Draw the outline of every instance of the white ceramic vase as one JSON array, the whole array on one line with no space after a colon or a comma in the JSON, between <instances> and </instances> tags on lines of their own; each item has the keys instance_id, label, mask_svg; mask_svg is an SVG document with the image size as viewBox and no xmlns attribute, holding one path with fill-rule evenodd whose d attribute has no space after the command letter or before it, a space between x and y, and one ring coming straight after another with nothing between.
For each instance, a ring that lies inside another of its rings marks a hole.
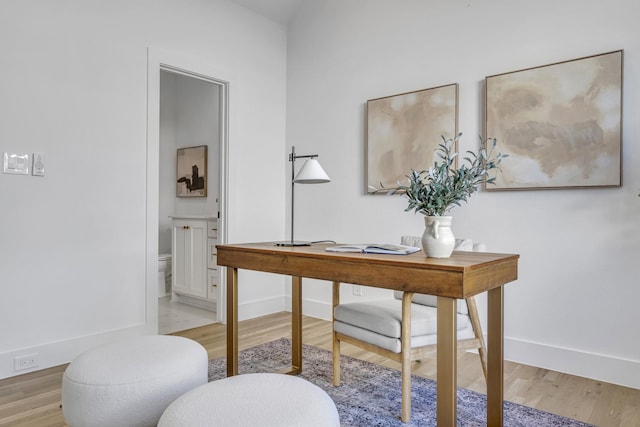
<instances>
[{"instance_id":1,"label":"white ceramic vase","mask_svg":"<svg viewBox=\"0 0 640 427\"><path fill-rule=\"evenodd\" d=\"M424 253L427 257L438 258L448 258L453 251L455 244L455 237L451 228L452 216L425 216L425 230L421 240Z\"/></svg>"}]
</instances>

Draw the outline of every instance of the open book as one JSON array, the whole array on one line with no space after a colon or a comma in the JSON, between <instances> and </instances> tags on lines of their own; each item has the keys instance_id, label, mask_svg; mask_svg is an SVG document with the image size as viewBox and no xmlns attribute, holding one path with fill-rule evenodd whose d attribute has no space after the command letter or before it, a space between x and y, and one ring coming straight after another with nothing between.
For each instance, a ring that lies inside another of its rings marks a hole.
<instances>
[{"instance_id":1,"label":"open book","mask_svg":"<svg viewBox=\"0 0 640 427\"><path fill-rule=\"evenodd\" d=\"M387 244L350 244L346 245L330 246L326 248L326 251L333 252L347 252L366 253L389 254L404 255L413 253L419 251L420 248L411 246Z\"/></svg>"}]
</instances>

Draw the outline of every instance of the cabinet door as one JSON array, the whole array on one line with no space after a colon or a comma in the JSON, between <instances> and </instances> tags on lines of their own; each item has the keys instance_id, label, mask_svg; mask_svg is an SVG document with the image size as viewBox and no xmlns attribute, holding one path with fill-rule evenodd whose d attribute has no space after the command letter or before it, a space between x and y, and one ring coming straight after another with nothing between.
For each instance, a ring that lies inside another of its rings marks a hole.
<instances>
[{"instance_id":1,"label":"cabinet door","mask_svg":"<svg viewBox=\"0 0 640 427\"><path fill-rule=\"evenodd\" d=\"M197 297L206 298L208 286L207 281L207 230L206 221L193 221L175 220L173 227L173 242L174 254L172 262L173 272L173 287L174 291Z\"/></svg>"},{"instance_id":2,"label":"cabinet door","mask_svg":"<svg viewBox=\"0 0 640 427\"><path fill-rule=\"evenodd\" d=\"M190 280L189 265L188 261L191 257L190 238L187 226L183 221L174 221L172 235L172 245L173 249L172 260L172 289L177 292L187 292Z\"/></svg>"},{"instance_id":3,"label":"cabinet door","mask_svg":"<svg viewBox=\"0 0 640 427\"><path fill-rule=\"evenodd\" d=\"M206 221L192 221L189 225L189 229L191 240L191 283L188 291L190 295L206 298L208 293L207 276L207 264L208 260L207 249L207 226Z\"/></svg>"}]
</instances>

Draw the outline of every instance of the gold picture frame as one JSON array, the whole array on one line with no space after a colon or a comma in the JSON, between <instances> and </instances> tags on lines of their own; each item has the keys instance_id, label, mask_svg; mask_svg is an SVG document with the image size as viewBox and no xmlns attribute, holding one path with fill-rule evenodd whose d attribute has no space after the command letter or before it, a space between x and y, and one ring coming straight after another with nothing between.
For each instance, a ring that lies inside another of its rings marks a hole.
<instances>
[{"instance_id":1,"label":"gold picture frame","mask_svg":"<svg viewBox=\"0 0 640 427\"><path fill-rule=\"evenodd\" d=\"M366 193L371 194L385 194L397 189L399 182L404 182L412 170L424 170L433 164L435 157L435 150L442 142L442 137L453 138L458 134L458 84L456 83L391 96L368 100L366 107L366 177Z\"/></svg>"},{"instance_id":2,"label":"gold picture frame","mask_svg":"<svg viewBox=\"0 0 640 427\"><path fill-rule=\"evenodd\" d=\"M176 197L207 197L207 165L208 157L206 144L201 146L187 147L177 149L176 174Z\"/></svg>"},{"instance_id":3,"label":"gold picture frame","mask_svg":"<svg viewBox=\"0 0 640 427\"><path fill-rule=\"evenodd\" d=\"M497 139L497 151L510 155L501 165L502 172L498 174L494 185L485 187L487 191L604 187L622 186L622 113L623 51L620 50L532 68L485 77L485 136Z\"/></svg>"}]
</instances>

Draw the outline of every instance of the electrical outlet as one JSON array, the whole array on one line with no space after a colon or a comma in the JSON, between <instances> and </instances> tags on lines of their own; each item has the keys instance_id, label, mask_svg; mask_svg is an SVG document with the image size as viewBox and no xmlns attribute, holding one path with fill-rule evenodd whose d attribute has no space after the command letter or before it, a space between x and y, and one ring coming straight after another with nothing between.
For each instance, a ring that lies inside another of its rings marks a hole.
<instances>
[{"instance_id":1,"label":"electrical outlet","mask_svg":"<svg viewBox=\"0 0 640 427\"><path fill-rule=\"evenodd\" d=\"M353 295L357 296L361 296L363 295L362 290L362 286L360 285L353 285L353 290L352 288Z\"/></svg>"},{"instance_id":2,"label":"electrical outlet","mask_svg":"<svg viewBox=\"0 0 640 427\"><path fill-rule=\"evenodd\" d=\"M44 176L45 174L45 170L44 157L43 153L33 153L32 158L33 163L32 164L32 175L35 176Z\"/></svg>"},{"instance_id":3,"label":"electrical outlet","mask_svg":"<svg viewBox=\"0 0 640 427\"><path fill-rule=\"evenodd\" d=\"M14 371L18 371L23 370L30 369L38 366L38 353L33 354L25 355L14 358Z\"/></svg>"}]
</instances>

